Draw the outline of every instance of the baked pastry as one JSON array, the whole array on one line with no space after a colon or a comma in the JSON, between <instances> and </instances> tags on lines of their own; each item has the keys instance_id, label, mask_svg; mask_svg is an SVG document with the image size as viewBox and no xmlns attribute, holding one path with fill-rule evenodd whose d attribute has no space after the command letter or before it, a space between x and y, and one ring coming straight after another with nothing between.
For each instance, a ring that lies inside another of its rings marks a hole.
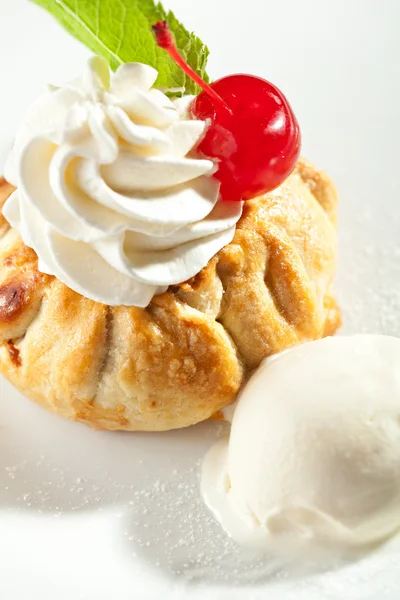
<instances>
[{"instance_id":1,"label":"baked pastry","mask_svg":"<svg viewBox=\"0 0 400 600\"><path fill-rule=\"evenodd\" d=\"M131 39L127 53L135 60L144 42L160 71L146 64L126 61L127 48L120 46L110 54L102 38L101 49L105 57L90 57L82 77L57 88L53 86L34 103L19 128L5 170L5 180L1 180L0 266L0 369L13 384L34 401L63 416L101 429L158 431L189 426L216 415L234 400L245 378L265 357L300 343L334 333L340 322L339 311L331 293L336 257L336 193L328 177L299 157L301 136L297 120L284 94L270 82L251 75L231 75L208 85L180 55L166 20L152 26L158 47L151 40L145 14L134 32L141 40L137 51ZM190 48L189 60L197 71L203 72L208 51L170 15L181 47ZM194 81L182 80L188 90L204 89L198 96L171 97L159 88L183 79L177 66ZM80 37L70 13L61 7L57 13L64 26ZM117 39L121 31L110 21L110 39ZM91 10L84 19L87 27L93 18Z\"/></svg>"},{"instance_id":2,"label":"baked pastry","mask_svg":"<svg viewBox=\"0 0 400 600\"><path fill-rule=\"evenodd\" d=\"M147 307L110 306L90 300L70 289L54 277L40 272L35 252L24 245L19 235L2 216L0 224L0 367L3 374L22 392L37 403L61 415L100 429L158 431L188 426L208 418L234 400L244 379L265 357L300 343L333 334L340 323L340 314L332 294L332 285L336 256L336 192L328 177L301 158L292 175L275 191L246 202L232 242L222 248L196 276L155 296ZM3 180L1 184L1 206L14 188Z\"/></svg>"}]
</instances>

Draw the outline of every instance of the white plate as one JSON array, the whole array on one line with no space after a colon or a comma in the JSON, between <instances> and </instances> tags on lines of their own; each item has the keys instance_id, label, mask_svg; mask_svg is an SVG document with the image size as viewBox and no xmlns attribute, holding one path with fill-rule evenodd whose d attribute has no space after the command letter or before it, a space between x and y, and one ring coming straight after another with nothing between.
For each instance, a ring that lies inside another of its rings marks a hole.
<instances>
[{"instance_id":1,"label":"white plate","mask_svg":"<svg viewBox=\"0 0 400 600\"><path fill-rule=\"evenodd\" d=\"M0 597L6 600L108 600L202 598L213 600L305 600L394 600L400 596L400 544L398 540L359 562L329 573L291 579L271 562L264 562L234 546L203 506L198 493L198 469L202 455L219 433L220 425L207 424L176 433L145 435L94 432L80 425L63 421L29 403L2 380L0 410ZM283 2L260 0L204 0L200 3L186 0L169 0L166 4L213 49L209 71L214 78L232 72L252 72L272 80L286 92L298 115L304 135L304 153L333 175L341 193L339 293L345 316L344 332L368 331L400 335L400 248L398 244L400 188L399 174L400 40L398 33L400 6L399 0L287 0ZM0 119L1 138L0 157L4 158L21 114L45 81L58 82L78 74L87 51L63 32L43 11L24 0L0 0L0 79L2 83Z\"/></svg>"}]
</instances>

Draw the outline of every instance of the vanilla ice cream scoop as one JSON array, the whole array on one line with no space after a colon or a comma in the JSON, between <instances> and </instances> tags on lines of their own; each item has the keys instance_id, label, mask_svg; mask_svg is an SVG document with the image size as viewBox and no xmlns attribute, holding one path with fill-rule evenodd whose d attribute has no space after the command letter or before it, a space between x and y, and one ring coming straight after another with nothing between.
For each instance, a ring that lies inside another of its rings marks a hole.
<instances>
[{"instance_id":1,"label":"vanilla ice cream scoop","mask_svg":"<svg viewBox=\"0 0 400 600\"><path fill-rule=\"evenodd\" d=\"M230 439L218 443L208 454L203 466L202 488L206 501L231 536L245 543L262 544L282 534L354 547L379 543L400 528L400 338L372 335L358 335L351 337L328 338L300 346L264 361L243 390L233 417Z\"/></svg>"}]
</instances>

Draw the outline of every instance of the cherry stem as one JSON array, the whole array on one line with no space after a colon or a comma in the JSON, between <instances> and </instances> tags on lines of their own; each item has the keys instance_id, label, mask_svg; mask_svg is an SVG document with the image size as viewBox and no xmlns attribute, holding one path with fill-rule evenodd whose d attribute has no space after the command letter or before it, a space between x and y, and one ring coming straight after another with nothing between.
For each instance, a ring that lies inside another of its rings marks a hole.
<instances>
[{"instance_id":1,"label":"cherry stem","mask_svg":"<svg viewBox=\"0 0 400 600\"><path fill-rule=\"evenodd\" d=\"M176 63L184 72L189 77L208 95L221 107L231 115L233 115L231 108L226 103L214 90L211 86L206 83L188 64L176 48L175 42L170 29L166 21L161 21L152 26L155 36L157 45L161 48L165 50Z\"/></svg>"}]
</instances>

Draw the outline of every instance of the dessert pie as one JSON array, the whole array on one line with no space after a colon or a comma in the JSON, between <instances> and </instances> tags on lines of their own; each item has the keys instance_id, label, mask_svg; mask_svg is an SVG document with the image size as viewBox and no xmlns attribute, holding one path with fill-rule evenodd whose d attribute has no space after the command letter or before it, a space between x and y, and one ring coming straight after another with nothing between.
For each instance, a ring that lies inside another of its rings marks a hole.
<instances>
[{"instance_id":1,"label":"dessert pie","mask_svg":"<svg viewBox=\"0 0 400 600\"><path fill-rule=\"evenodd\" d=\"M1 217L0 264L0 334L2 342L0 354L0 370L20 391L39 404L65 417L86 423L98 429L163 430L188 426L208 418L234 400L245 378L265 357L300 343L333 334L340 323L340 314L332 294L332 285L336 256L336 193L328 177L301 158L292 175L276 190L245 203L233 240L221 249L196 276L155 296L147 307L109 306L89 299L72 290L55 277L39 272L37 255L22 242L20 235ZM1 186L2 206L14 188L3 180Z\"/></svg>"},{"instance_id":2,"label":"dessert pie","mask_svg":"<svg viewBox=\"0 0 400 600\"><path fill-rule=\"evenodd\" d=\"M1 184L0 295L0 368L7 378L29 398L58 414L102 429L159 431L185 427L211 417L233 401L246 377L265 357L301 343L334 333L341 319L331 291L336 257L336 193L328 177L300 157L300 129L288 101L272 83L250 75L230 75L209 85L182 59L166 21L152 26L164 60L173 60L203 91L197 96L172 97L155 86L160 76L155 68L138 62L123 62L112 75L106 58L91 57L81 78L59 87L52 87L32 106L17 133ZM195 52L189 55L197 68L202 64ZM192 37L201 54L205 49ZM190 35L183 28L180 38Z\"/></svg>"}]
</instances>

